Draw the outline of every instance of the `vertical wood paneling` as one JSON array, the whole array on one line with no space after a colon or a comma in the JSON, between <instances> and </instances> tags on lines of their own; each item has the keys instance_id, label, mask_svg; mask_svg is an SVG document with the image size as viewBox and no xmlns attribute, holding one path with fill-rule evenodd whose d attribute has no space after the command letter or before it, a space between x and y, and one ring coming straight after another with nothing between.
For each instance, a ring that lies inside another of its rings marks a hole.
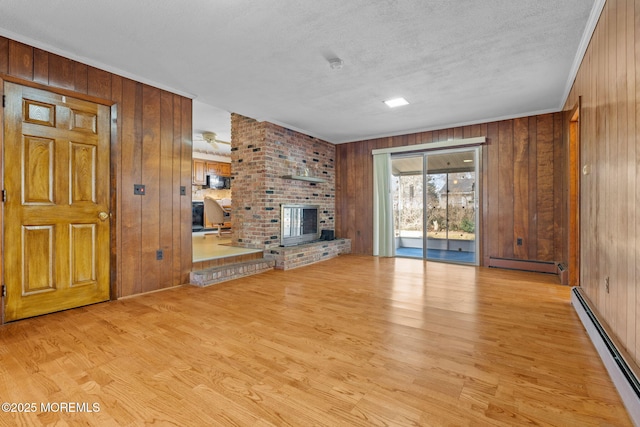
<instances>
[{"instance_id":1,"label":"vertical wood paneling","mask_svg":"<svg viewBox=\"0 0 640 427\"><path fill-rule=\"evenodd\" d=\"M608 184L606 171L607 159L607 144L603 143L595 144L596 153L593 164L594 175L590 177L595 191L594 205L595 233L596 239L592 242L595 246L596 262L596 273L591 279L591 284L597 291L596 304L602 311L605 318L610 318L604 283L604 275L600 273L603 265L610 266L608 259L609 251L601 251L599 247L605 247L608 243L607 233L602 233L606 228L606 218L603 214L607 207L606 188ZM597 43L596 70L596 86L601 102L596 103L596 141L607 141L607 105L608 99L607 88L607 45L606 40L608 8L604 7L599 24L601 30L596 39Z\"/></svg>"},{"instance_id":2,"label":"vertical wood paneling","mask_svg":"<svg viewBox=\"0 0 640 427\"><path fill-rule=\"evenodd\" d=\"M181 122L182 126L181 143L181 185L190 190L192 181L192 101L184 98L182 100L182 113ZM188 283L189 279L189 274L192 264L192 211L191 192L188 191L188 197L181 197L181 208L180 212L181 216L181 253L182 257L181 264L181 283Z\"/></svg>"},{"instance_id":3,"label":"vertical wood paneling","mask_svg":"<svg viewBox=\"0 0 640 427\"><path fill-rule=\"evenodd\" d=\"M500 172L499 161L499 124L496 122L488 124L487 130L488 143L486 147L487 155L487 161L482 165L486 172L487 180L482 183L487 197L481 201L484 212L484 221L481 225L481 237L484 243L485 249L483 260L485 265L489 265L489 257L499 255L500 242L497 237L499 233L498 228L499 222L496 217L498 207L497 202L499 198L499 189L497 185L499 181Z\"/></svg>"},{"instance_id":4,"label":"vertical wood paneling","mask_svg":"<svg viewBox=\"0 0 640 427\"><path fill-rule=\"evenodd\" d=\"M537 231L537 250L536 259L541 260L552 260L554 253L553 245L554 241L554 178L553 139L554 135L553 128L553 115L538 116L537 125L537 149L536 153L537 163L537 205L536 210L538 218Z\"/></svg>"},{"instance_id":5,"label":"vertical wood paneling","mask_svg":"<svg viewBox=\"0 0 640 427\"><path fill-rule=\"evenodd\" d=\"M366 177L373 177L373 161L363 162L362 175L362 179L363 187L362 191L358 196L356 206L361 206L365 205L372 199L373 191L373 183L372 179L363 179ZM366 209L368 210L359 211L358 215L361 220L359 227L361 227L357 244L360 246L366 245L367 241L366 237L369 233L363 228L364 224L373 224L373 209ZM361 152L359 154L362 159L365 155L371 158L372 143L370 141L369 143L360 145Z\"/></svg>"},{"instance_id":6,"label":"vertical wood paneling","mask_svg":"<svg viewBox=\"0 0 640 427\"><path fill-rule=\"evenodd\" d=\"M0 36L0 73L4 73L4 74L8 73L9 65L9 39Z\"/></svg>"},{"instance_id":7,"label":"vertical wood paneling","mask_svg":"<svg viewBox=\"0 0 640 427\"><path fill-rule=\"evenodd\" d=\"M9 43L9 74L27 80L33 80L33 72L34 48L12 40Z\"/></svg>"},{"instance_id":8,"label":"vertical wood paneling","mask_svg":"<svg viewBox=\"0 0 640 427\"><path fill-rule=\"evenodd\" d=\"M173 162L172 169L172 187L178 189L178 194L182 181L182 175L181 171L182 165L182 105L180 96L174 96L172 100L173 105L172 110L173 115L171 119L173 124L172 128L173 150L171 157ZM173 208L174 214L172 220L172 244L174 248L172 254L172 269L171 276L173 286L181 285L182 253L177 249L182 248L181 234L182 236L182 206L183 200L187 200L187 196L180 196L174 201ZM189 200L191 200L190 191L187 191Z\"/></svg>"},{"instance_id":9,"label":"vertical wood paneling","mask_svg":"<svg viewBox=\"0 0 640 427\"><path fill-rule=\"evenodd\" d=\"M120 295L125 296L142 292L142 249L141 245L142 215L142 204L141 197L133 194L134 185L142 183L141 159L142 153L142 85L126 78L123 82L123 100L119 114L123 124L122 129L122 172L121 184L122 188L121 203L122 208L120 221L122 232L121 269L122 273L121 290Z\"/></svg>"},{"instance_id":10,"label":"vertical wood paneling","mask_svg":"<svg viewBox=\"0 0 640 427\"><path fill-rule=\"evenodd\" d=\"M640 42L638 42L640 31L636 23L640 23L640 0L634 2L627 2L627 63L628 71L627 75L628 115L628 151L627 155L628 163L627 179L629 184L628 194L636 200L640 200L640 186L637 182L640 178L640 151L637 147L640 143L640 86ZM640 262L628 262L628 285L629 289L627 299L627 336L625 341L629 349L633 349L637 362L640 358L640 337L638 337L638 323L640 319L640 296L637 281L640 276ZM629 240L629 251L631 259L640 260L640 246L638 237L640 233L640 211L636 203L629 203L627 216L629 220L629 235L637 238Z\"/></svg>"},{"instance_id":11,"label":"vertical wood paneling","mask_svg":"<svg viewBox=\"0 0 640 427\"><path fill-rule=\"evenodd\" d=\"M598 237L594 230L587 244L584 240L584 226L594 227L596 223L595 209L597 205L594 201L597 194L591 174L583 174L580 185L581 189L580 200L581 224L580 223L581 243L580 253L581 261L580 284L585 289L590 288L589 277L585 273L583 263L595 259L596 246L594 240ZM580 153L581 165L594 171L596 151L588 148L590 139L596 134L597 122L595 103L593 99L587 96L582 98L581 124ZM595 93L595 67L596 62L593 49L586 52L589 59L586 72L580 73L579 76L586 75L585 89L580 91L579 94ZM591 45L595 45L596 32L592 39ZM597 268L597 264L590 269ZM593 299L593 293L589 296ZM589 190L585 186L590 186Z\"/></svg>"},{"instance_id":12,"label":"vertical wood paneling","mask_svg":"<svg viewBox=\"0 0 640 427\"><path fill-rule=\"evenodd\" d=\"M628 169L623 165L626 161L627 141L626 135L627 127L627 115L623 113L624 105L626 101L626 39L621 35L625 33L626 23L624 17L626 10L626 5L620 1L611 5L611 18L612 24L609 28L609 61L615 62L610 66L611 101L611 111L609 116L615 118L610 128L611 140L618 142L610 148L610 171L609 190L612 203L608 206L616 206L611 212L612 257L618 262L611 267L611 281L621 285L611 287L609 301L626 300L627 284L627 270L628 258L624 256L627 244L626 233L628 221L626 216L628 200L619 195L628 193L628 184L625 178ZM627 324L626 325L627 309L626 304L617 308L612 305L611 310L613 317L612 325L621 335L626 336Z\"/></svg>"},{"instance_id":13,"label":"vertical wood paneling","mask_svg":"<svg viewBox=\"0 0 640 427\"><path fill-rule=\"evenodd\" d=\"M638 338L640 314L640 294L638 290L640 274L640 255L638 248L640 225L640 215L637 208L640 197L638 165L640 161L638 146L640 118L638 104L640 88L640 45L638 38L640 23L640 0L607 0L565 106L567 112L581 96L580 135L581 164L591 168L590 174L580 176L580 238L581 242L580 283L590 301L637 364L640 360L640 342ZM609 277L609 292L604 286Z\"/></svg>"},{"instance_id":14,"label":"vertical wood paneling","mask_svg":"<svg viewBox=\"0 0 640 427\"><path fill-rule=\"evenodd\" d=\"M344 162L340 161L343 157L340 153L342 152L343 144L338 144L335 151L336 155L335 164L335 191L336 197L335 206L336 212L346 212L344 205L345 198L343 195L344 188L341 184L346 177L343 167ZM343 226L344 217L340 215L336 215L335 222L335 229L337 234L340 230L344 230L344 224Z\"/></svg>"},{"instance_id":15,"label":"vertical wood paneling","mask_svg":"<svg viewBox=\"0 0 640 427\"><path fill-rule=\"evenodd\" d=\"M49 85L62 88L74 90L74 61L54 54L49 54Z\"/></svg>"},{"instance_id":16,"label":"vertical wood paneling","mask_svg":"<svg viewBox=\"0 0 640 427\"><path fill-rule=\"evenodd\" d=\"M611 141L611 144L604 144L605 152L604 172L605 176L603 197L604 203L603 209L607 212L607 217L604 221L603 226L607 231L604 235L605 239L605 244L608 249L603 266L611 283L617 284L616 271L622 260L616 262L615 258L616 224L616 216L612 208L616 202L616 197L612 192L616 186L615 171L615 154L619 141L615 141L617 136L616 125L617 112L616 97L616 75L617 71L615 38L614 36L616 29L617 2L613 2L608 6L606 19L607 29L605 37L606 61L605 65L606 105L604 112L606 118L605 141ZM619 327L615 324L617 317L615 311L615 299L612 294L617 292L618 287L614 286L615 290L610 288L609 292L603 295L608 318L614 328Z\"/></svg>"},{"instance_id":17,"label":"vertical wood paneling","mask_svg":"<svg viewBox=\"0 0 640 427\"><path fill-rule=\"evenodd\" d=\"M554 164L553 171L553 186L554 190L553 197L553 223L551 231L553 238L553 251L550 256L552 260L562 260L566 262L568 259L568 228L567 207L566 202L568 195L568 184L567 182L568 170L561 166L567 163L565 160L565 154L567 151L563 130L563 124L565 118L563 114L556 114L552 116L553 123L552 154L551 160Z\"/></svg>"},{"instance_id":18,"label":"vertical wood paneling","mask_svg":"<svg viewBox=\"0 0 640 427\"><path fill-rule=\"evenodd\" d=\"M112 83L111 74L105 71L100 70L93 67L88 67L87 73L88 77L87 92L88 95L106 99L111 99L111 85Z\"/></svg>"},{"instance_id":19,"label":"vertical wood paneling","mask_svg":"<svg viewBox=\"0 0 640 427\"><path fill-rule=\"evenodd\" d=\"M530 255L527 250L529 230L529 175L528 171L529 155L529 143L528 118L514 119L513 162L514 186L514 225L513 232L515 237L514 256L519 259L529 259ZM521 244L516 243L521 238Z\"/></svg>"},{"instance_id":20,"label":"vertical wood paneling","mask_svg":"<svg viewBox=\"0 0 640 427\"><path fill-rule=\"evenodd\" d=\"M529 160L528 169L529 177L528 181L530 186L529 197L529 205L528 209L529 215L529 231L527 245L527 249L530 259L536 259L537 255L538 242L537 237L538 222L537 209L537 191L534 190L537 188L537 178L538 174L537 163L537 138L537 117L529 117L528 121L529 137Z\"/></svg>"},{"instance_id":21,"label":"vertical wood paneling","mask_svg":"<svg viewBox=\"0 0 640 427\"><path fill-rule=\"evenodd\" d=\"M121 116L123 97L123 78L114 75L109 84L110 93L108 98L113 100L112 115L111 119L112 123L111 148L111 167L112 171L111 182L111 186L113 190L111 207L112 215L115 214L115 222L116 226L112 228L112 245L111 249L112 255L111 261L112 279L112 296L122 296L121 290L122 276L122 229L121 225L122 221L122 163L121 159L122 155L123 137L122 139L123 127Z\"/></svg>"},{"instance_id":22,"label":"vertical wood paneling","mask_svg":"<svg viewBox=\"0 0 640 427\"><path fill-rule=\"evenodd\" d=\"M433 137L433 132L425 132L422 136L418 141L417 144L426 143L434 142Z\"/></svg>"},{"instance_id":23,"label":"vertical wood paneling","mask_svg":"<svg viewBox=\"0 0 640 427\"><path fill-rule=\"evenodd\" d=\"M497 183L499 190L498 201L498 238L501 243L498 254L499 257L510 258L514 257L513 227L514 221L513 215L514 203L513 170L513 120L506 120L499 123L499 156L498 160L499 168L499 182Z\"/></svg>"},{"instance_id":24,"label":"vertical wood paneling","mask_svg":"<svg viewBox=\"0 0 640 427\"><path fill-rule=\"evenodd\" d=\"M49 53L45 51L40 49L34 48L33 81L40 84L49 85Z\"/></svg>"},{"instance_id":25,"label":"vertical wood paneling","mask_svg":"<svg viewBox=\"0 0 640 427\"><path fill-rule=\"evenodd\" d=\"M163 259L160 263L159 282L161 287L169 287L173 285L173 226L174 215L179 216L179 209L175 209L175 203L179 204L179 186L173 186L173 96L163 90L160 95L160 129L159 202L160 207L159 230L159 246L163 251Z\"/></svg>"},{"instance_id":26,"label":"vertical wood paneling","mask_svg":"<svg viewBox=\"0 0 640 427\"><path fill-rule=\"evenodd\" d=\"M345 145L349 152L346 160L348 173L346 181L344 196L346 199L345 203L346 207L345 211L347 220L346 223L346 229L339 236L348 236L352 239L352 243L356 244L360 239L361 231L356 227L364 225L356 220L357 216L356 211L355 196L362 178L362 168L357 163L358 161L365 162L369 159L362 158L358 158L356 151L357 146L354 144ZM364 249L369 245L357 246ZM370 207L366 205L362 207L363 210ZM337 213L338 217L341 215Z\"/></svg>"},{"instance_id":27,"label":"vertical wood paneling","mask_svg":"<svg viewBox=\"0 0 640 427\"><path fill-rule=\"evenodd\" d=\"M614 195L615 203L614 216L615 220L614 253L615 258L618 262L613 273L613 281L620 285L611 287L611 301L627 301L632 279L628 274L630 259L626 254L628 250L627 233L629 229L628 206L633 201L621 196L629 193L628 172L631 168L628 162L627 154L629 142L628 137L628 116L624 107L628 104L627 93L627 40L626 36L628 32L626 26L627 3L618 1L613 9L615 16L615 28L611 37L614 41L615 50L611 53L616 61L616 66L614 115L616 119L614 132L617 145L612 151L613 161L613 182L616 187ZM622 304L618 307L613 307L614 318L613 325L621 336L628 337L628 328L634 326L628 324L628 304Z\"/></svg>"},{"instance_id":28,"label":"vertical wood paneling","mask_svg":"<svg viewBox=\"0 0 640 427\"><path fill-rule=\"evenodd\" d=\"M479 223L476 227L480 242L478 246L480 252L477 259L480 265L484 265L485 260L488 264L489 259L488 252L488 248L486 236L486 230L484 230L482 224L486 224L485 218L487 218L489 213L488 207L483 201L488 199L488 187L484 184L488 182L488 177L489 151L487 145L482 150L482 164L480 165L481 177L481 181L479 184L479 189L477 195L477 207L479 210ZM489 125L484 125L482 131L490 141L491 133Z\"/></svg>"},{"instance_id":29,"label":"vertical wood paneling","mask_svg":"<svg viewBox=\"0 0 640 427\"><path fill-rule=\"evenodd\" d=\"M635 94L635 100L634 104L635 110L635 126L631 131L635 138L636 153L635 200L640 200L640 185L636 184L640 181L640 149L637 148L640 143L640 105L640 42L638 41L640 34L640 0L636 0L634 4L635 11L634 16L635 21L634 32L630 37L635 41L635 61L631 61L635 68L635 80L633 90ZM634 349L637 364L640 360L640 339L637 334L640 329L639 325L640 321L640 290L638 290L638 282L640 278L640 263L635 262L635 288L636 302L634 311L635 317L632 321L635 327L635 348L629 347ZM636 208L635 215L635 237L634 241L635 249L635 260L640 259L640 210Z\"/></svg>"},{"instance_id":30,"label":"vertical wood paneling","mask_svg":"<svg viewBox=\"0 0 640 427\"><path fill-rule=\"evenodd\" d=\"M140 182L145 184L145 195L140 197L142 204L142 258L142 263L144 270L142 277L142 291L147 292L157 288L157 284L160 279L160 263L156 258L156 251L160 249L160 158L161 153L160 128L160 90L144 85L142 94L143 98L142 129L142 174Z\"/></svg>"},{"instance_id":31,"label":"vertical wood paneling","mask_svg":"<svg viewBox=\"0 0 640 427\"><path fill-rule=\"evenodd\" d=\"M84 94L88 94L88 66L77 62L73 62L74 70L74 91Z\"/></svg>"}]
</instances>

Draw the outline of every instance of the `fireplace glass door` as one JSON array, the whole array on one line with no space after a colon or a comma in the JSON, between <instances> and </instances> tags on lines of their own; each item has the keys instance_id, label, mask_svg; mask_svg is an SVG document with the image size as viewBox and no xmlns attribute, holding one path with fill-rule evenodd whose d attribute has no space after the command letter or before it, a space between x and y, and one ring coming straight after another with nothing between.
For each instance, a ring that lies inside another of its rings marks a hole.
<instances>
[{"instance_id":1,"label":"fireplace glass door","mask_svg":"<svg viewBox=\"0 0 640 427\"><path fill-rule=\"evenodd\" d=\"M289 246L317 240L319 236L318 225L318 205L281 205L281 242L282 246Z\"/></svg>"}]
</instances>

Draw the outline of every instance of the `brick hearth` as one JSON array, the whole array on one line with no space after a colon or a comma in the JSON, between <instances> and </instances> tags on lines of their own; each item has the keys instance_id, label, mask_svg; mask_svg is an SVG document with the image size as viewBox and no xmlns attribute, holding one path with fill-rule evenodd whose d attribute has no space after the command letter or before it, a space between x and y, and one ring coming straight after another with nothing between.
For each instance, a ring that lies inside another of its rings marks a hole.
<instances>
[{"instance_id":1,"label":"brick hearth","mask_svg":"<svg viewBox=\"0 0 640 427\"><path fill-rule=\"evenodd\" d=\"M351 249L351 241L348 239L337 239L332 241L321 241L289 247L283 247L273 248L265 251L264 257L275 261L275 268L283 270L292 269L317 262L324 261L337 256L341 254L350 253Z\"/></svg>"}]
</instances>

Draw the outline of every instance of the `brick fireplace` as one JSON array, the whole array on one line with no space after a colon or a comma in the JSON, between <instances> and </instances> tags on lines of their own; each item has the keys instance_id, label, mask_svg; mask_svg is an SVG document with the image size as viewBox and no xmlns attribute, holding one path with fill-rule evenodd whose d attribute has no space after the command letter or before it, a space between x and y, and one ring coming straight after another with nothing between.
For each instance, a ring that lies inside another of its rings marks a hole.
<instances>
[{"instance_id":1,"label":"brick fireplace","mask_svg":"<svg viewBox=\"0 0 640 427\"><path fill-rule=\"evenodd\" d=\"M319 205L319 228L333 230L335 226L335 148L333 144L268 122L262 122L237 114L232 114L231 120L232 166L232 192L233 196L232 219L232 245L267 250L280 247L280 204L302 204ZM282 178L293 175L320 179L325 182L313 182Z\"/></svg>"}]
</instances>

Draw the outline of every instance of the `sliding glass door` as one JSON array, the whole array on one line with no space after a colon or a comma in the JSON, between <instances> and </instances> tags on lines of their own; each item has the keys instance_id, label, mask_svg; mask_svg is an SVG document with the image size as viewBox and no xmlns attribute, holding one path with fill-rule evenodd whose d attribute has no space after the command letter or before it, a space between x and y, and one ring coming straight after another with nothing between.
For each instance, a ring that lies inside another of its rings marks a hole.
<instances>
[{"instance_id":1,"label":"sliding glass door","mask_svg":"<svg viewBox=\"0 0 640 427\"><path fill-rule=\"evenodd\" d=\"M478 186L479 168L478 163L480 148L465 148L459 149L397 155L391 157L395 250L396 256L412 257L449 262L472 264L477 265L478 241Z\"/></svg>"},{"instance_id":2,"label":"sliding glass door","mask_svg":"<svg viewBox=\"0 0 640 427\"><path fill-rule=\"evenodd\" d=\"M424 155L416 155L392 156L391 163L394 224L395 254L399 256L423 258L425 243L425 206L429 206L425 201L425 197L429 190L425 193Z\"/></svg>"}]
</instances>

